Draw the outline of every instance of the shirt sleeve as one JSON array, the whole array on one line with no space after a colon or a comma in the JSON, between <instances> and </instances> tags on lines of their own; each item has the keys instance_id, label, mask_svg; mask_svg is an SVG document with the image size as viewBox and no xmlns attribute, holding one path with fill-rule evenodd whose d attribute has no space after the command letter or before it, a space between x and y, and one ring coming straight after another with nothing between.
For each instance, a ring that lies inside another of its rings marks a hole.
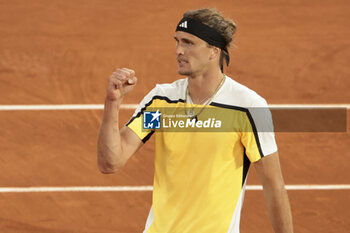
<instances>
[{"instance_id":1,"label":"shirt sleeve","mask_svg":"<svg viewBox=\"0 0 350 233\"><path fill-rule=\"evenodd\" d=\"M154 106L152 106L153 104L154 96L156 96L157 86L151 90L143 99L136 109L132 117L126 125L128 127L135 132L135 133L144 143L151 137L154 132L154 130L148 129L144 129L143 126L143 113L148 110L146 109Z\"/></svg>"},{"instance_id":2,"label":"shirt sleeve","mask_svg":"<svg viewBox=\"0 0 350 233\"><path fill-rule=\"evenodd\" d=\"M247 156L251 162L255 162L259 160L265 156L269 155L277 151L277 147L275 139L274 130L271 111L268 107L267 103L264 99L260 97L260 98L253 107L248 108L246 112L246 119L242 130L242 134L241 141L245 148L245 152Z\"/></svg>"}]
</instances>

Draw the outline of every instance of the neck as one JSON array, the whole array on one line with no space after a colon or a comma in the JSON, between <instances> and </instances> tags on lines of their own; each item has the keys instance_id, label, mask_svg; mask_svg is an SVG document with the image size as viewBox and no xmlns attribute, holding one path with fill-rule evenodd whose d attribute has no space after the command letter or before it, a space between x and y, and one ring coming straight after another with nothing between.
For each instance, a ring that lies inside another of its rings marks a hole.
<instances>
[{"instance_id":1,"label":"neck","mask_svg":"<svg viewBox=\"0 0 350 233\"><path fill-rule=\"evenodd\" d=\"M223 78L223 74L220 69L209 71L208 72L198 75L189 76L188 79L188 88L189 94L193 103L197 104L201 104L202 101L209 97L213 95L217 88L220 84Z\"/></svg>"}]
</instances>

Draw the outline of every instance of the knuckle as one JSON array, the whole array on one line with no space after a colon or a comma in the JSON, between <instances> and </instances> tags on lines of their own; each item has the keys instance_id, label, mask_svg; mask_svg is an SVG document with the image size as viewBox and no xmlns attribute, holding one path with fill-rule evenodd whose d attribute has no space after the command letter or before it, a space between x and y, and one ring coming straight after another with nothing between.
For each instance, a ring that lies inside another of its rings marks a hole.
<instances>
[{"instance_id":1,"label":"knuckle","mask_svg":"<svg viewBox=\"0 0 350 233\"><path fill-rule=\"evenodd\" d=\"M125 68L123 68L123 71L126 72L127 75L129 76L133 76L135 73L135 71L131 69Z\"/></svg>"}]
</instances>

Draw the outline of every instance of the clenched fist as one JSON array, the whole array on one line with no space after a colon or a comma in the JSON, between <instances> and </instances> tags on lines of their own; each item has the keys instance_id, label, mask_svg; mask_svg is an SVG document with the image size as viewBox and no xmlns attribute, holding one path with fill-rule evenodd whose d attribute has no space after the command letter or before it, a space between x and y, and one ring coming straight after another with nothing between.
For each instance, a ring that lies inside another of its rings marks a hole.
<instances>
[{"instance_id":1,"label":"clenched fist","mask_svg":"<svg viewBox=\"0 0 350 233\"><path fill-rule=\"evenodd\" d=\"M123 69L118 69L114 72L112 74L109 79L107 91L107 99L111 101L115 101L116 100L121 101L121 100L124 96L125 95L133 89L137 81L137 79L133 70L125 68L121 68Z\"/></svg>"}]
</instances>

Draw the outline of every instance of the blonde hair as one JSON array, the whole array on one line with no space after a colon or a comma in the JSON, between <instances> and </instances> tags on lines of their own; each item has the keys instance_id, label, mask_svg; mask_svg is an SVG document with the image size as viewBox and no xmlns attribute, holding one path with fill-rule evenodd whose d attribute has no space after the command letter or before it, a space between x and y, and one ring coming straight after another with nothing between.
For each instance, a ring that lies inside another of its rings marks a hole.
<instances>
[{"instance_id":1,"label":"blonde hair","mask_svg":"<svg viewBox=\"0 0 350 233\"><path fill-rule=\"evenodd\" d=\"M233 40L233 36L236 31L236 25L234 21L230 19L225 19L222 15L217 9L211 8L201 8L203 9L191 10L185 12L183 16L186 17L199 21L204 24L216 30L225 40L226 44L226 48L230 48L230 44ZM227 59L229 55L226 51L222 50L220 56L220 66L222 69L224 61L223 63L223 61ZM228 65L228 61L227 64L225 65Z\"/></svg>"}]
</instances>

